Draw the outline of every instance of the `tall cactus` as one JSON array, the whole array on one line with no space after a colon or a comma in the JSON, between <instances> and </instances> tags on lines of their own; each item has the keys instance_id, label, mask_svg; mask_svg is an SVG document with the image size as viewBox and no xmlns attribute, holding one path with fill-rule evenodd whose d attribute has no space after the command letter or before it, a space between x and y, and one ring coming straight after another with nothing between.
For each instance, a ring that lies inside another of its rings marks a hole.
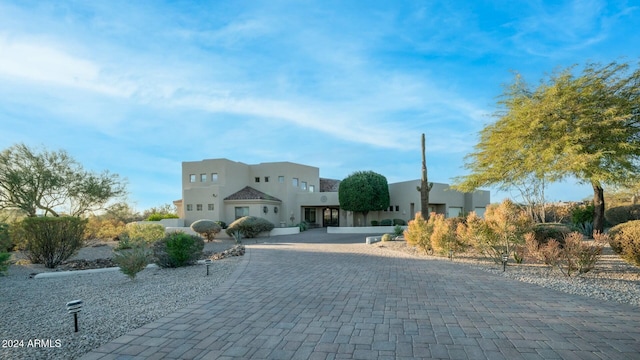
<instances>
[{"instance_id":1,"label":"tall cactus","mask_svg":"<svg viewBox=\"0 0 640 360\"><path fill-rule=\"evenodd\" d=\"M422 170L421 185L416 189L420 192L421 204L421 212L424 219L427 220L429 219L429 193L433 186L433 183L428 183L427 168L426 164L425 141L425 134L423 133L421 137L422 157Z\"/></svg>"}]
</instances>

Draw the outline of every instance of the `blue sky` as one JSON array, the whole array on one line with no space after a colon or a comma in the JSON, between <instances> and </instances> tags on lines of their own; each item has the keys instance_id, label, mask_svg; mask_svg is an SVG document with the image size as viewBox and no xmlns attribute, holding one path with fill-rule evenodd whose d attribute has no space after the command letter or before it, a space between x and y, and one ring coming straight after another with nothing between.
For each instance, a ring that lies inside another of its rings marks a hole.
<instances>
[{"instance_id":1,"label":"blue sky","mask_svg":"<svg viewBox=\"0 0 640 360\"><path fill-rule=\"evenodd\" d=\"M320 1L54 1L0 1L0 149L20 142L53 150L64 149L87 168L98 172L107 169L128 179L129 200L140 210L181 198L181 162L223 157L250 164L277 161L290 161L319 167L322 177L341 179L357 170L371 170L385 175L390 183L420 178L420 133L426 133L429 180L447 183L466 172L462 161L477 142L477 134L491 119L504 83L509 83L515 70L533 84L557 68L588 62L637 61L640 54L640 3L633 1ZM591 188L569 181L551 186L547 192L549 201L578 200L591 196ZM510 194L492 192L492 201L499 201Z\"/></svg>"}]
</instances>

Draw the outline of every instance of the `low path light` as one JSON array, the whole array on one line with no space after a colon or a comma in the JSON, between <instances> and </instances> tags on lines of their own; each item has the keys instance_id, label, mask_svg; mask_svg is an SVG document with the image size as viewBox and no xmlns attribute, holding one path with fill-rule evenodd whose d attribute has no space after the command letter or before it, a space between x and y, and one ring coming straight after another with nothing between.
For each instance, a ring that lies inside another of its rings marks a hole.
<instances>
[{"instance_id":1,"label":"low path light","mask_svg":"<svg viewBox=\"0 0 640 360\"><path fill-rule=\"evenodd\" d=\"M83 305L83 301L81 300L72 300L74 301L67 302L66 305L68 312L69 313L74 315L74 322L75 332L78 332L78 313L80 312Z\"/></svg>"},{"instance_id":2,"label":"low path light","mask_svg":"<svg viewBox=\"0 0 640 360\"><path fill-rule=\"evenodd\" d=\"M212 264L212 260L210 259L206 259L204 262L206 266L206 275L209 276L209 266Z\"/></svg>"},{"instance_id":3,"label":"low path light","mask_svg":"<svg viewBox=\"0 0 640 360\"><path fill-rule=\"evenodd\" d=\"M508 261L508 254L503 252L502 255L503 271L503 272L506 271L506 265Z\"/></svg>"}]
</instances>

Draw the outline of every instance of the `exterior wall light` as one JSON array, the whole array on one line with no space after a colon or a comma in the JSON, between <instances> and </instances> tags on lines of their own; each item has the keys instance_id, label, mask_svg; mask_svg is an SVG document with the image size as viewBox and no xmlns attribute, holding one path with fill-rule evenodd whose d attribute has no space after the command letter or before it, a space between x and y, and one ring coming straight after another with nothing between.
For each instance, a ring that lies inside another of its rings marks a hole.
<instances>
[{"instance_id":1,"label":"exterior wall light","mask_svg":"<svg viewBox=\"0 0 640 360\"><path fill-rule=\"evenodd\" d=\"M277 214L278 212L278 207L276 206L274 206L274 213Z\"/></svg>"},{"instance_id":2,"label":"exterior wall light","mask_svg":"<svg viewBox=\"0 0 640 360\"><path fill-rule=\"evenodd\" d=\"M268 207L267 206L263 206L263 213L267 214L268 212Z\"/></svg>"}]
</instances>

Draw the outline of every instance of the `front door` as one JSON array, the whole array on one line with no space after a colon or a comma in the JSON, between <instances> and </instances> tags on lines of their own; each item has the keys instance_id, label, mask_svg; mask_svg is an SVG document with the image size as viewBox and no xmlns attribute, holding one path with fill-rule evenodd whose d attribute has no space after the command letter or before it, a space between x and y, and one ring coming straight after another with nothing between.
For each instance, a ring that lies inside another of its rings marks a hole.
<instances>
[{"instance_id":1,"label":"front door","mask_svg":"<svg viewBox=\"0 0 640 360\"><path fill-rule=\"evenodd\" d=\"M323 225L324 227L333 226L339 226L339 209L337 208L325 208L323 212Z\"/></svg>"}]
</instances>

